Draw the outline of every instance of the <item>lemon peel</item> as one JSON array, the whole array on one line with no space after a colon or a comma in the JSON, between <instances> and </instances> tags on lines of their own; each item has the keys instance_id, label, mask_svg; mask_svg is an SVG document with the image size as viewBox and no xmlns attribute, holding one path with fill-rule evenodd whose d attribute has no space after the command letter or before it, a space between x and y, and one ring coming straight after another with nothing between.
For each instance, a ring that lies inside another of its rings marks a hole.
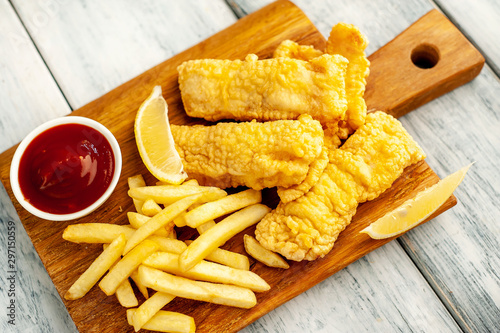
<instances>
[{"instance_id":1,"label":"lemon peel","mask_svg":"<svg viewBox=\"0 0 500 333\"><path fill-rule=\"evenodd\" d=\"M154 177L163 182L171 184L180 184L188 177L183 168L182 160L175 148L174 140L172 135L168 118L168 106L162 95L162 91L161 86L155 86L149 97L143 102L138 111L135 119L134 130L137 145L139 153L144 164Z\"/></svg>"},{"instance_id":2,"label":"lemon peel","mask_svg":"<svg viewBox=\"0 0 500 333\"><path fill-rule=\"evenodd\" d=\"M384 239L393 237L401 234L414 227L429 217L451 196L453 192L463 180L472 163L451 174L432 186L418 193L415 197L408 200L398 207L388 213L359 232L368 234L372 239Z\"/></svg>"}]
</instances>

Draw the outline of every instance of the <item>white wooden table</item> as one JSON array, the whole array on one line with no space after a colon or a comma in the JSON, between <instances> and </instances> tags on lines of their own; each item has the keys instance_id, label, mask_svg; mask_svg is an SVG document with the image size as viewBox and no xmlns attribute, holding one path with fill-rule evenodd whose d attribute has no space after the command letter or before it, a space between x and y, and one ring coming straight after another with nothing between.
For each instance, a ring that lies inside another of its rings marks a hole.
<instances>
[{"instance_id":1,"label":"white wooden table","mask_svg":"<svg viewBox=\"0 0 500 333\"><path fill-rule=\"evenodd\" d=\"M375 251L255 322L245 332L500 332L500 175L498 169L500 162L500 2L493 0L407 0L356 0L348 1L326 0L296 0L297 4L326 37L334 23L341 21L356 24L370 39L368 55L378 49L431 9L438 8L469 38L483 54L487 62L480 75L470 83L404 116L401 121L428 154L427 163L442 177L473 161L477 161L455 194L459 202L454 208ZM57 0L0 0L0 152L16 144L31 130L45 121L71 112L164 60L230 25L243 16L267 4L271 0L185 0L181 1ZM73 332L77 331L27 236L4 187L0 185L0 332ZM8 227L13 224L15 228L16 276L12 281L8 267ZM9 322L9 305L14 298L16 307L14 325Z\"/></svg>"}]
</instances>

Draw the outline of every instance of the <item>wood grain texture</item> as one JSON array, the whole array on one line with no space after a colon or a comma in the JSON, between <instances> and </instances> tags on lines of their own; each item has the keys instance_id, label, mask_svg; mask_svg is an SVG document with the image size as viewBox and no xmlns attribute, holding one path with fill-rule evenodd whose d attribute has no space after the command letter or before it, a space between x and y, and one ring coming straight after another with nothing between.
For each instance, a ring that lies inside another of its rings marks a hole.
<instances>
[{"instance_id":1,"label":"wood grain texture","mask_svg":"<svg viewBox=\"0 0 500 333\"><path fill-rule=\"evenodd\" d=\"M475 80L455 90L401 118L405 127L422 146L428 154L427 162L439 175L444 176L473 161L477 161L456 193L459 202L458 206L421 227L410 231L398 240L409 254L443 303L463 330L469 332L493 332L498 330L500 314L499 257L496 249L500 247L497 236L500 211L497 205L500 187L498 174L499 152L499 83L498 70L499 66L497 35L500 11L498 2L485 0L477 2L439 0L437 4L475 45L479 46L488 63ZM379 3L371 1L355 0L346 3L338 1L311 1L294 0L296 4L306 13L325 36L329 33L328 25L340 20L355 24L368 33L370 42L368 55L395 36L399 28L406 20L412 22L436 5L432 2L412 0L403 3L390 1ZM356 325L358 320L346 316L347 331L358 332L365 328ZM234 0L244 9L253 7L254 1ZM430 319L421 324L434 332L435 321ZM369 284L371 279L364 279L364 271L358 271L355 277ZM350 298L344 305L349 308L349 302L357 302L361 294ZM297 326L304 322L288 316L286 322L294 321ZM379 308L371 308L367 301L363 306L370 313ZM355 263L348 268L355 273ZM379 306L386 307L388 303L383 301ZM372 258L372 252L367 257Z\"/></svg>"},{"instance_id":2,"label":"wood grain texture","mask_svg":"<svg viewBox=\"0 0 500 333\"><path fill-rule=\"evenodd\" d=\"M3 286L0 300L0 304L6 309L9 303L14 290L15 298L16 316L14 321L15 325L9 324L7 320L0 321L0 331L5 333L30 332L44 332L48 326L54 332L71 332L76 331L75 325L68 313L52 281L37 254L30 238L27 234L4 187L0 184L0 233L5 237L0 248L0 256L6 259L0 270L0 285ZM13 261L7 261L14 253L15 269L13 270L9 265ZM14 250L11 246L14 241ZM11 279L15 276L15 281Z\"/></svg>"},{"instance_id":3,"label":"wood grain texture","mask_svg":"<svg viewBox=\"0 0 500 333\"><path fill-rule=\"evenodd\" d=\"M8 2L2 1L0 5L0 28L2 32L0 39L0 57L2 61L0 67L0 108L1 112L0 123L0 131L2 135L0 142L0 152L19 142L23 138L35 127L46 121L59 116L67 115L71 110L61 94L57 85L15 13Z\"/></svg>"},{"instance_id":4,"label":"wood grain texture","mask_svg":"<svg viewBox=\"0 0 500 333\"><path fill-rule=\"evenodd\" d=\"M499 228L500 210L498 203L500 196L500 178L498 172L500 137L497 132L500 127L500 103L497 92L500 91L500 82L490 69L485 68L480 76L470 83L448 94L445 101L436 100L417 110L422 116L417 118L412 112L406 116L403 122L406 128L415 133L414 137L420 142L425 137L433 136L434 142L423 142L422 147L428 154L428 162L438 174L445 175L470 162L476 162L461 185L455 192L459 204L447 213L438 217L432 222L410 232L399 240L464 331L469 332L495 332L499 324L500 312L500 279L499 281L500 257L496 249L500 248ZM446 116L444 112L451 112L453 117Z\"/></svg>"},{"instance_id":5,"label":"wood grain texture","mask_svg":"<svg viewBox=\"0 0 500 333\"><path fill-rule=\"evenodd\" d=\"M458 332L461 330L440 302L436 302L434 293L413 263L401 248L397 242L389 242L310 289L269 313L239 332L244 333L274 332L278 333L301 332L327 333L334 332Z\"/></svg>"},{"instance_id":6,"label":"wood grain texture","mask_svg":"<svg viewBox=\"0 0 500 333\"><path fill-rule=\"evenodd\" d=\"M0 1L0 83L0 153L17 143L36 126L55 117L66 115L71 111L45 64L37 51L12 7L7 1ZM65 332L76 329L50 278L40 260L18 216L9 196L2 185L0 185L0 247L0 257L5 259L0 270L0 305L6 310L11 298L11 280L7 280L13 274L8 261L9 255L15 254L15 287L16 315L15 326L8 323L6 315L0 322L0 332L42 332L45 327L52 327L53 331ZM8 246L14 242L14 249Z\"/></svg>"},{"instance_id":7,"label":"wood grain texture","mask_svg":"<svg viewBox=\"0 0 500 333\"><path fill-rule=\"evenodd\" d=\"M169 1L168 3L159 3L154 1L114 0L104 2L97 0L73 1L54 0L44 1L14 1L12 2L31 36L35 40L39 50L73 109L77 109L123 83L142 73L166 59L235 22L236 18L222 0ZM175 37L182 30L182 40Z\"/></svg>"},{"instance_id":8,"label":"wood grain texture","mask_svg":"<svg viewBox=\"0 0 500 333\"><path fill-rule=\"evenodd\" d=\"M498 76L500 76L500 45L498 42L498 34L500 30L500 2L493 0L480 0L473 3L466 0L435 0L436 4L443 10L469 39L478 47L485 57L489 65Z\"/></svg>"},{"instance_id":9,"label":"wood grain texture","mask_svg":"<svg viewBox=\"0 0 500 333\"><path fill-rule=\"evenodd\" d=\"M331 31L332 26L339 22L343 22L353 24L358 27L361 31L368 35L369 44L366 50L366 54L370 55L388 43L404 30L428 12L434 8L433 3L426 0L405 0L404 4L397 0L379 1L355 0L348 1L330 0L317 0L313 1L305 0L293 0L292 2L301 9L326 39ZM234 3L240 12L247 13L251 13L267 4L272 3L274 0L233 0L228 3Z\"/></svg>"},{"instance_id":10,"label":"wood grain texture","mask_svg":"<svg viewBox=\"0 0 500 333\"><path fill-rule=\"evenodd\" d=\"M432 10L420 19L390 42L370 56L371 65L370 77L377 80L368 79L365 96L369 110L389 110L392 115L400 117L426 103L470 81L480 73L484 63L484 58L448 19L436 10Z\"/></svg>"},{"instance_id":11,"label":"wood grain texture","mask_svg":"<svg viewBox=\"0 0 500 333\"><path fill-rule=\"evenodd\" d=\"M135 149L131 128L136 109L155 84L161 83L172 113L172 123L189 121L183 113L176 85L175 66L185 59L204 57L219 57L240 58L249 52L258 50L258 54L264 57L269 56L276 45L284 38L294 39L301 43L313 44L322 49L325 40L299 10L285 2L281 2L267 9L267 17L263 18L261 14L246 17L228 30L223 31L197 46L178 55L78 110L74 114L90 116L105 124L117 137L122 146L122 150L126 163L120 183L108 204L91 217L93 221L108 221L124 223L123 211L131 208L131 201L126 195L126 177L139 171L145 172ZM343 233L344 241L340 238L332 254L321 260L310 263L299 263L280 277L272 270L257 265L253 267L275 286L272 292L260 295L260 304L249 312L203 304L194 308L190 301L180 301L174 305L196 315L200 328L214 328L215 312L228 319L226 328L239 329L273 308L320 281L387 241L381 242L358 236L357 232L374 218L372 205L389 208L425 186L436 182L438 178L424 162L406 170L405 174L390 191L376 201L361 206L353 224ZM96 254L101 248L96 246L81 246L62 242L60 237L64 224L58 225L30 217L16 205L27 230L41 256L59 291L63 293L93 258L86 256L88 252ZM111 298L105 298L98 290L94 290L84 300L65 303L80 329L92 327L104 332L120 324L113 317L103 316L110 309L124 313L115 307L116 301ZM247 43L244 48L234 49L228 38L247 40L252 34L250 27L257 27L260 21L267 23L264 28L259 27L260 36ZM8 179L7 163L3 163L1 175L4 182ZM237 238L228 247L241 250L241 239ZM359 242L367 252L352 247L348 252L347 247ZM69 266L76 268L66 275L60 274ZM452 199L442 209L446 209L455 203ZM12 148L3 155L9 158L13 152ZM99 303L101 307L99 313L92 313ZM121 120L109 116L120 114ZM216 332L224 327L217 323ZM83 307L92 312L84 314ZM74 253L75 246L82 250ZM293 282L300 276L298 284ZM94 320L98 314L101 320Z\"/></svg>"}]
</instances>

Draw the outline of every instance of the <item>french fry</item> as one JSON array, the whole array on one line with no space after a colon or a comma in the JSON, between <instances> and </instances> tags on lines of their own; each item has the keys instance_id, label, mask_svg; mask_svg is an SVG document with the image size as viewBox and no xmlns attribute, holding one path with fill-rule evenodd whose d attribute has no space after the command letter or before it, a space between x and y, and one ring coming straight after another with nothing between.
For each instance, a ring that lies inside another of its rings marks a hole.
<instances>
[{"instance_id":1,"label":"french fry","mask_svg":"<svg viewBox=\"0 0 500 333\"><path fill-rule=\"evenodd\" d=\"M146 300L149 298L149 293L147 287L145 287L142 283L139 278L137 269L130 274L130 278L134 281L134 283L141 293Z\"/></svg>"},{"instance_id":2,"label":"french fry","mask_svg":"<svg viewBox=\"0 0 500 333\"><path fill-rule=\"evenodd\" d=\"M74 283L69 289L64 296L66 300L73 300L78 299L84 296L97 282L120 257L126 243L126 239L124 234L120 234L116 239L111 242L110 246L105 249L90 266Z\"/></svg>"},{"instance_id":3,"label":"french fry","mask_svg":"<svg viewBox=\"0 0 500 333\"><path fill-rule=\"evenodd\" d=\"M249 266L250 266L248 257L244 255L234 252L218 248L214 249L205 259L209 261L215 262L220 264L238 269L245 270L249 270Z\"/></svg>"},{"instance_id":4,"label":"french fry","mask_svg":"<svg viewBox=\"0 0 500 333\"><path fill-rule=\"evenodd\" d=\"M128 178L128 181L129 189L146 186L143 176L139 174ZM133 199L133 202L137 212L142 215L142 209L143 201L139 200Z\"/></svg>"},{"instance_id":5,"label":"french fry","mask_svg":"<svg viewBox=\"0 0 500 333\"><path fill-rule=\"evenodd\" d=\"M135 212L127 212L128 221L133 228L138 229L150 219L150 217L145 215L140 214ZM166 237L169 236L169 232L167 232L165 228L161 228L154 233L154 234L160 236Z\"/></svg>"},{"instance_id":6,"label":"french fry","mask_svg":"<svg viewBox=\"0 0 500 333\"><path fill-rule=\"evenodd\" d=\"M236 211L240 209L262 201L261 191L257 191L252 189L250 189L234 194L232 194L215 201L208 202L190 211L183 216L185 224L193 228L196 228L206 222Z\"/></svg>"},{"instance_id":7,"label":"french fry","mask_svg":"<svg viewBox=\"0 0 500 333\"><path fill-rule=\"evenodd\" d=\"M182 183L182 185L198 186L199 186L199 182L195 179L189 179L191 180L187 180Z\"/></svg>"},{"instance_id":8,"label":"french fry","mask_svg":"<svg viewBox=\"0 0 500 333\"><path fill-rule=\"evenodd\" d=\"M245 233L244 238L244 246L247 253L255 259L269 267L273 267L287 269L289 268L289 264L279 255L265 248L253 237Z\"/></svg>"},{"instance_id":9,"label":"french fry","mask_svg":"<svg viewBox=\"0 0 500 333\"><path fill-rule=\"evenodd\" d=\"M168 232L167 238L173 239L177 239L177 234L174 228L172 228L169 233Z\"/></svg>"},{"instance_id":10,"label":"french fry","mask_svg":"<svg viewBox=\"0 0 500 333\"><path fill-rule=\"evenodd\" d=\"M148 200L144 201L142 208L142 213L147 216L150 217L154 216L155 215L161 211L163 209L152 199L146 199Z\"/></svg>"},{"instance_id":11,"label":"french fry","mask_svg":"<svg viewBox=\"0 0 500 333\"><path fill-rule=\"evenodd\" d=\"M260 221L265 215L271 211L270 207L260 204L254 204L232 214L202 234L190 244L186 250L179 256L179 266L182 271L186 271L192 268L214 250L223 244L232 237L246 228Z\"/></svg>"},{"instance_id":12,"label":"french fry","mask_svg":"<svg viewBox=\"0 0 500 333\"><path fill-rule=\"evenodd\" d=\"M146 323L167 304L175 298L173 295L161 292L156 292L156 293L139 306L136 310L133 316L132 322L133 322L134 329L137 333L144 325Z\"/></svg>"},{"instance_id":13,"label":"french fry","mask_svg":"<svg viewBox=\"0 0 500 333\"><path fill-rule=\"evenodd\" d=\"M215 248L210 254L205 257L205 260L210 261L224 265L230 267L243 270L250 270L250 265L248 257L242 254L219 248ZM189 240L184 243L188 245L193 241ZM175 253L177 252L161 250L167 252Z\"/></svg>"},{"instance_id":14,"label":"french fry","mask_svg":"<svg viewBox=\"0 0 500 333\"><path fill-rule=\"evenodd\" d=\"M200 198L196 203L191 206L189 210L195 209L205 203L217 200L223 197L228 193L224 192L226 194L215 192L204 192ZM189 212L185 211L187 212L184 212L174 219L174 224L178 227L182 227L186 226L186 221L183 217Z\"/></svg>"},{"instance_id":15,"label":"french fry","mask_svg":"<svg viewBox=\"0 0 500 333\"><path fill-rule=\"evenodd\" d=\"M196 329L194 318L177 312L175 312L160 310L146 323L144 324L142 328L153 331L166 332L191 333L195 333ZM138 309L127 309L127 319L129 324L133 326L133 318L137 310Z\"/></svg>"},{"instance_id":16,"label":"french fry","mask_svg":"<svg viewBox=\"0 0 500 333\"><path fill-rule=\"evenodd\" d=\"M129 196L135 199L145 201L148 199L152 199L159 204L169 205L183 198L199 193L208 192L218 199L228 194L221 189L214 187L210 187L186 185L162 185L160 186L149 186L131 189L128 192Z\"/></svg>"},{"instance_id":17,"label":"french fry","mask_svg":"<svg viewBox=\"0 0 500 333\"><path fill-rule=\"evenodd\" d=\"M182 227L186 226L184 218L183 219L184 215L188 212L184 212L182 213L174 219L174 225L178 227Z\"/></svg>"},{"instance_id":18,"label":"french fry","mask_svg":"<svg viewBox=\"0 0 500 333\"><path fill-rule=\"evenodd\" d=\"M192 179L184 181L181 185L185 186L186 185L195 186L199 186L199 184L197 180L195 179ZM171 184L161 181L157 181L156 184L158 186L165 185L169 185Z\"/></svg>"},{"instance_id":19,"label":"french fry","mask_svg":"<svg viewBox=\"0 0 500 333\"><path fill-rule=\"evenodd\" d=\"M129 239L126 245L124 250L124 254L128 253L131 250L138 244L154 233L158 230L163 227L170 223L170 224L170 228L173 228L173 223L171 223L175 217L184 211L191 205L198 200L201 194L197 194L182 199L166 207L159 213L153 217L144 224L138 229L135 232Z\"/></svg>"},{"instance_id":20,"label":"french fry","mask_svg":"<svg viewBox=\"0 0 500 333\"><path fill-rule=\"evenodd\" d=\"M203 260L188 271L182 272L179 268L179 255L166 252L156 252L149 256L142 264L154 268L179 276L196 280L234 285L248 288L255 292L261 292L269 290L270 286L258 275L248 270L241 270L211 262Z\"/></svg>"},{"instance_id":21,"label":"french fry","mask_svg":"<svg viewBox=\"0 0 500 333\"><path fill-rule=\"evenodd\" d=\"M126 307L126 308L135 307L138 305L138 301L135 295L129 280L125 279L119 286L116 291L115 293L118 300L121 306Z\"/></svg>"},{"instance_id":22,"label":"french fry","mask_svg":"<svg viewBox=\"0 0 500 333\"><path fill-rule=\"evenodd\" d=\"M186 186L199 186L199 184L197 180L195 179L185 180L182 184L179 185ZM157 181L155 185L157 186L170 185L169 183L161 181Z\"/></svg>"},{"instance_id":23,"label":"french fry","mask_svg":"<svg viewBox=\"0 0 500 333\"><path fill-rule=\"evenodd\" d=\"M62 236L65 240L76 243L110 243L121 234L124 234L127 240L136 230L127 226L105 223L82 223L78 224L68 225L65 229Z\"/></svg>"},{"instance_id":24,"label":"french fry","mask_svg":"<svg viewBox=\"0 0 500 333\"><path fill-rule=\"evenodd\" d=\"M199 234L205 233L204 232L212 227L216 224L215 221L211 220L210 220L206 222L197 227L197 231L199 232Z\"/></svg>"},{"instance_id":25,"label":"french fry","mask_svg":"<svg viewBox=\"0 0 500 333\"><path fill-rule=\"evenodd\" d=\"M173 253L178 254L182 253L187 247L186 243L182 241L175 239L153 235L147 238L157 243L159 245L160 251Z\"/></svg>"},{"instance_id":26,"label":"french fry","mask_svg":"<svg viewBox=\"0 0 500 333\"><path fill-rule=\"evenodd\" d=\"M189 279L173 275L141 264L139 268L139 275L141 279L146 286L155 290L171 294L180 297L218 304L244 308L252 308L256 303L256 298L254 293L249 289L237 286L198 281L194 281Z\"/></svg>"},{"instance_id":27,"label":"french fry","mask_svg":"<svg viewBox=\"0 0 500 333\"><path fill-rule=\"evenodd\" d=\"M133 290L129 280L125 279L119 286L116 291L115 294L120 304L124 307L134 307L138 305L138 301ZM103 246L103 251L111 245L104 243ZM111 269L121 258L121 257L109 268Z\"/></svg>"},{"instance_id":28,"label":"french fry","mask_svg":"<svg viewBox=\"0 0 500 333\"><path fill-rule=\"evenodd\" d=\"M145 240L124 256L104 277L99 284L99 286L104 293L109 296L114 294L119 285L130 276L133 271L151 254L158 250L159 247L157 243L149 240Z\"/></svg>"},{"instance_id":29,"label":"french fry","mask_svg":"<svg viewBox=\"0 0 500 333\"><path fill-rule=\"evenodd\" d=\"M175 253L179 254L187 248L186 243L176 239L175 229L167 234L164 229L160 229L149 237L147 239L154 241L160 246L159 250L161 251ZM135 216L129 219L130 222L135 219L140 222L134 222L133 228L138 228L151 218L134 212L129 212L130 216ZM85 242L88 243L104 243L103 245L109 245L108 241L111 235L112 234L100 235L92 239L86 238L92 242ZM83 224L75 225L85 227L82 229L87 229L84 234L86 235L96 231L90 222L89 224ZM128 233L127 240L134 233L134 229L128 226L124 229L120 228L116 230L124 230ZM72 239L82 242L82 239L72 235ZM227 260L240 261L236 258L230 258ZM142 224L135 224L140 223Z\"/></svg>"}]
</instances>

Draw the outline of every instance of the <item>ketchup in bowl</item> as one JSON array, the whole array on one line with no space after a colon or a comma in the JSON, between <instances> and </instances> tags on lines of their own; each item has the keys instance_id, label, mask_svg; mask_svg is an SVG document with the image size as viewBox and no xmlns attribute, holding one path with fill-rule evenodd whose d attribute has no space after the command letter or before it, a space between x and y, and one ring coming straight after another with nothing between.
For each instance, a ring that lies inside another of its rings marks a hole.
<instances>
[{"instance_id":1,"label":"ketchup in bowl","mask_svg":"<svg viewBox=\"0 0 500 333\"><path fill-rule=\"evenodd\" d=\"M102 196L110 184L114 174L114 159L110 144L102 134L90 127L79 124L65 124L51 128L40 134L29 144L21 158L19 168L19 180L21 191L26 199L35 207L43 211L54 214L67 214L76 212L89 206Z\"/></svg>"},{"instance_id":2,"label":"ketchup in bowl","mask_svg":"<svg viewBox=\"0 0 500 333\"><path fill-rule=\"evenodd\" d=\"M14 193L19 202L28 210L37 216L59 220L70 219L80 217L77 213L95 209L107 199L117 182L121 168L121 157L118 144L110 132L102 125L87 118L79 117L63 117L52 126L40 130L29 138L27 144L23 141L16 152L11 169L11 181ZM112 139L112 145L106 137Z\"/></svg>"}]
</instances>

